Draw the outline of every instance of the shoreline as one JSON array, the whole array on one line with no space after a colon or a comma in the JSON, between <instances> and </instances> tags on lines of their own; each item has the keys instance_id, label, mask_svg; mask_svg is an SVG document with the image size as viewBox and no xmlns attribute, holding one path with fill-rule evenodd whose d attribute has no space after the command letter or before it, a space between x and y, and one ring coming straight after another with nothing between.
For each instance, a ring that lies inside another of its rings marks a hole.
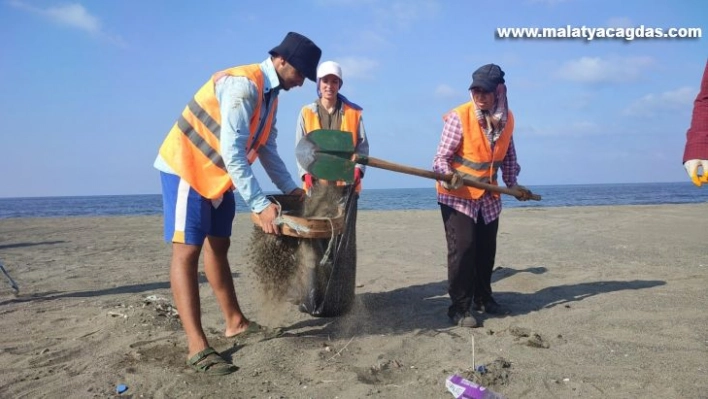
<instances>
[{"instance_id":1,"label":"shoreline","mask_svg":"<svg viewBox=\"0 0 708 399\"><path fill-rule=\"evenodd\" d=\"M201 279L203 322L212 346L227 353L241 369L229 377L210 377L194 374L185 367L186 346L179 322L169 315L169 246L162 241L161 215L137 216L95 216L0 219L0 260L20 287L20 297L14 297L5 281L0 282L0 397L112 397L118 384L126 384L132 397L367 397L396 398L408 396L451 398L443 383L449 375L471 370L473 337L475 365L489 365L501 358L509 362L505 376L489 388L510 397L703 397L708 389L708 258L704 239L708 226L708 204L686 204L505 208L501 215L494 286L497 299L514 312L508 317L483 317L483 327L470 330L450 325L445 315L447 306L444 232L438 210L360 210L358 219L357 302L351 313L339 318L317 318L298 312L294 305L262 303L252 270L244 255L253 226L248 213L237 213L229 256L240 303L247 315L262 324L284 327L286 334L278 339L236 345L221 336L222 318L206 279Z\"/></svg>"},{"instance_id":2,"label":"shoreline","mask_svg":"<svg viewBox=\"0 0 708 399\"><path fill-rule=\"evenodd\" d=\"M502 219L507 212L519 212L543 210L552 210L573 209L578 208L590 211L595 211L599 209L619 207L664 207L699 206L708 204L708 199L704 202L661 203L659 204L618 204L596 205L569 205L547 206L525 206L511 207L505 204L502 209ZM162 217L162 213L140 214L126 214L104 215L89 214L85 215L55 216L33 216L11 217L0 217L0 224L4 221L9 221L45 219L56 219L61 220L77 218L150 218ZM439 213L439 207L428 209L420 209L416 208L406 209L359 209L358 213L374 213L381 212L385 213L394 212L435 212ZM236 212L236 218L249 217L250 213L237 209ZM235 219L234 224L239 222Z\"/></svg>"}]
</instances>

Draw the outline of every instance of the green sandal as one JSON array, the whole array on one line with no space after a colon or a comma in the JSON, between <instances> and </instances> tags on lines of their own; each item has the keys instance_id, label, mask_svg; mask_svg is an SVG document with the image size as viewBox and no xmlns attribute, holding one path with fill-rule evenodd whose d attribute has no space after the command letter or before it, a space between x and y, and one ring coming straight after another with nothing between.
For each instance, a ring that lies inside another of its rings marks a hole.
<instances>
[{"instance_id":1,"label":"green sandal","mask_svg":"<svg viewBox=\"0 0 708 399\"><path fill-rule=\"evenodd\" d=\"M209 347L187 360L187 365L197 372L212 375L218 375L220 376L230 374L238 370L239 368L223 359L213 348Z\"/></svg>"},{"instance_id":2,"label":"green sandal","mask_svg":"<svg viewBox=\"0 0 708 399\"><path fill-rule=\"evenodd\" d=\"M246 339L250 337L255 335L259 335L263 336L263 340L273 339L283 335L282 329L278 328L271 328L263 326L251 320L247 329L235 335L226 338L231 339Z\"/></svg>"}]
</instances>

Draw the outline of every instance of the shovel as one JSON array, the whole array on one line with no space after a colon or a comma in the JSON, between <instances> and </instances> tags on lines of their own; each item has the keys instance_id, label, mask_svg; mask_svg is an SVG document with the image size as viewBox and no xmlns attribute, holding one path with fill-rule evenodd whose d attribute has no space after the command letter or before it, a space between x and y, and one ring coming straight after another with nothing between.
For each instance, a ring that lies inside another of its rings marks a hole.
<instances>
[{"instance_id":1,"label":"shovel","mask_svg":"<svg viewBox=\"0 0 708 399\"><path fill-rule=\"evenodd\" d=\"M344 181L350 184L354 182L354 171L356 163L392 171L441 181L450 182L453 176L452 174L445 175L431 171L398 164L360 154L355 153L355 148L350 133L334 130L319 129L306 134L298 143L296 147L296 158L298 163L311 174L319 179L334 181L339 180ZM463 185L518 197L524 195L521 190L503 187L466 178L463 178ZM534 200L541 200L541 195L531 194L527 198Z\"/></svg>"}]
</instances>

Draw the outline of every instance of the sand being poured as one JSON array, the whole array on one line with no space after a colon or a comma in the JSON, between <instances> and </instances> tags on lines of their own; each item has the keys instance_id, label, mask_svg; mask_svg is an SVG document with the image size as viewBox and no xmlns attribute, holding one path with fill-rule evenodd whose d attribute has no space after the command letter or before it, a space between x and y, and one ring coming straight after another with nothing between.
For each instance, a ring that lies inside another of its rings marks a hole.
<instances>
[{"instance_id":1,"label":"sand being poured","mask_svg":"<svg viewBox=\"0 0 708 399\"><path fill-rule=\"evenodd\" d=\"M265 299L274 303L286 301L299 304L315 284L320 287L328 282L332 262L322 261L332 239L320 239L300 238L283 235L277 236L264 233L260 227L254 226L249 246L246 250L246 256L253 269ZM343 210L344 191L341 187L317 185L311 189L310 194L304 201L301 209L292 211L292 215L307 218L333 218L339 216ZM333 253L331 247L329 253Z\"/></svg>"}]
</instances>

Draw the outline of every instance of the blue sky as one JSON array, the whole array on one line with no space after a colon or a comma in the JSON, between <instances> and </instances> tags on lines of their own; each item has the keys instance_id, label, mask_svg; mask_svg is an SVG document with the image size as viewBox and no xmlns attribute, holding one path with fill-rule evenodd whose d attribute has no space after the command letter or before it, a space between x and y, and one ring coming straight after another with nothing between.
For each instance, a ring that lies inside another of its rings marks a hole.
<instances>
[{"instance_id":1,"label":"blue sky","mask_svg":"<svg viewBox=\"0 0 708 399\"><path fill-rule=\"evenodd\" d=\"M0 0L0 117L4 123L0 138L0 197L135 194L160 193L159 176L152 164L162 140L188 100L211 74L226 67L261 62L289 30L307 35L323 49L323 59L342 63L345 82L341 92L362 106L373 157L430 170L446 111L468 100L467 88L473 71L482 64L497 63L506 71L510 106L516 117L515 139L521 167L520 183L527 185L687 181L681 161L690 115L708 53L707 39L567 40L499 39L494 36L499 27L607 27L708 28L704 1L646 1L530 0L483 3L457 0L308 0L269 2L251 0L187 2L151 0L61 2L49 0ZM281 94L278 118L280 153L293 174L296 170L294 154L295 123L300 107L316 98L314 83L307 81L303 87ZM433 181L370 167L364 188L432 187ZM254 168L266 190L275 189L258 164Z\"/></svg>"}]
</instances>

